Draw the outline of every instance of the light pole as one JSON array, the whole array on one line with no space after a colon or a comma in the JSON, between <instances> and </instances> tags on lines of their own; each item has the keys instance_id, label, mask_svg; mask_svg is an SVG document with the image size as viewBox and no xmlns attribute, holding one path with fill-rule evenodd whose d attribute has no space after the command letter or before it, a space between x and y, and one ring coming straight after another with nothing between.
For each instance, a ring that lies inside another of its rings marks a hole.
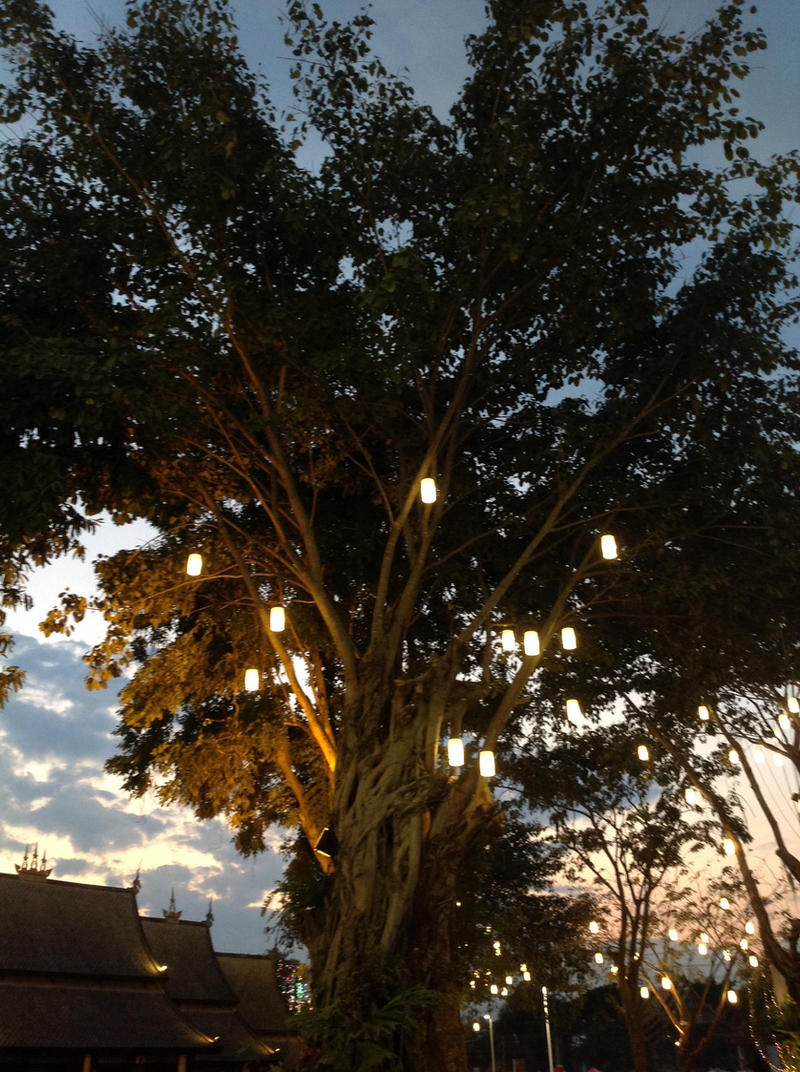
<instances>
[{"instance_id":1,"label":"light pole","mask_svg":"<svg viewBox=\"0 0 800 1072\"><path fill-rule=\"evenodd\" d=\"M553 1072L554 1068L549 1015L548 994L546 986L542 986L543 1004L546 1033L546 1037L548 1053L549 1072Z\"/></svg>"},{"instance_id":2,"label":"light pole","mask_svg":"<svg viewBox=\"0 0 800 1072\"><path fill-rule=\"evenodd\" d=\"M496 1072L495 1055L493 1033L493 1021L491 1015L488 1013L484 1013L483 1018L488 1021L489 1029L490 1050L491 1068L491 1072ZM474 1032L480 1032L480 1023L476 1021L472 1024Z\"/></svg>"}]
</instances>

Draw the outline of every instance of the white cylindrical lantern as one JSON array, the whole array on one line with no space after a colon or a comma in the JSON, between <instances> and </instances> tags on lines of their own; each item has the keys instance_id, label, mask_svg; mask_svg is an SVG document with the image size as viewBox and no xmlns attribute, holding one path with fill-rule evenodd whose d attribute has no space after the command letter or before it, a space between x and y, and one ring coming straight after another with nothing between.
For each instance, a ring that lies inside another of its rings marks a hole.
<instances>
[{"instance_id":1,"label":"white cylindrical lantern","mask_svg":"<svg viewBox=\"0 0 800 1072\"><path fill-rule=\"evenodd\" d=\"M605 534L601 536L601 551L603 559L612 560L618 558L618 552L615 537L611 534Z\"/></svg>"},{"instance_id":2,"label":"white cylindrical lantern","mask_svg":"<svg viewBox=\"0 0 800 1072\"><path fill-rule=\"evenodd\" d=\"M637 749L637 755L639 759L643 762L647 762L649 759L649 752L648 747L644 744L640 744Z\"/></svg>"},{"instance_id":3,"label":"white cylindrical lantern","mask_svg":"<svg viewBox=\"0 0 800 1072\"><path fill-rule=\"evenodd\" d=\"M678 931L674 928L670 928L668 934L669 940L675 942L673 941L678 941L679 936Z\"/></svg>"},{"instance_id":4,"label":"white cylindrical lantern","mask_svg":"<svg viewBox=\"0 0 800 1072\"><path fill-rule=\"evenodd\" d=\"M751 954L748 958L748 962L750 966L754 968L758 967L759 963L757 956L755 954Z\"/></svg>"},{"instance_id":5,"label":"white cylindrical lantern","mask_svg":"<svg viewBox=\"0 0 800 1072\"><path fill-rule=\"evenodd\" d=\"M575 650L577 646L577 640L576 633L573 627L563 627L561 631L561 636L562 646L564 650Z\"/></svg>"},{"instance_id":6,"label":"white cylindrical lantern","mask_svg":"<svg viewBox=\"0 0 800 1072\"><path fill-rule=\"evenodd\" d=\"M270 631L277 632L282 632L285 628L285 608L281 605L277 605L270 608L269 625Z\"/></svg>"},{"instance_id":7,"label":"white cylindrical lantern","mask_svg":"<svg viewBox=\"0 0 800 1072\"><path fill-rule=\"evenodd\" d=\"M723 849L725 854L731 856L735 855L736 851L736 847L734 842L731 838L726 838L723 843Z\"/></svg>"},{"instance_id":8,"label":"white cylindrical lantern","mask_svg":"<svg viewBox=\"0 0 800 1072\"><path fill-rule=\"evenodd\" d=\"M428 477L421 479L420 486L420 496L423 503L430 504L435 503L437 496L437 489L435 479Z\"/></svg>"},{"instance_id":9,"label":"white cylindrical lantern","mask_svg":"<svg viewBox=\"0 0 800 1072\"><path fill-rule=\"evenodd\" d=\"M582 715L582 711L579 701L576 699L568 699L566 702L566 715L568 720L572 723L576 725L578 724Z\"/></svg>"},{"instance_id":10,"label":"white cylindrical lantern","mask_svg":"<svg viewBox=\"0 0 800 1072\"><path fill-rule=\"evenodd\" d=\"M487 778L495 776L495 759L493 751L489 750L481 750L479 754L479 768L480 774Z\"/></svg>"},{"instance_id":11,"label":"white cylindrical lantern","mask_svg":"<svg viewBox=\"0 0 800 1072\"><path fill-rule=\"evenodd\" d=\"M260 686L260 676L258 668L248 668L245 672L244 683L246 691L258 691Z\"/></svg>"},{"instance_id":12,"label":"white cylindrical lantern","mask_svg":"<svg viewBox=\"0 0 800 1072\"><path fill-rule=\"evenodd\" d=\"M642 985L639 992L641 998L646 1000L649 999L650 994L649 987Z\"/></svg>"},{"instance_id":13,"label":"white cylindrical lantern","mask_svg":"<svg viewBox=\"0 0 800 1072\"><path fill-rule=\"evenodd\" d=\"M699 956L706 956L708 953L708 947L706 943L700 942L697 947Z\"/></svg>"},{"instance_id":14,"label":"white cylindrical lantern","mask_svg":"<svg viewBox=\"0 0 800 1072\"><path fill-rule=\"evenodd\" d=\"M604 959L602 952L595 952L594 959L597 964L602 964Z\"/></svg>"},{"instance_id":15,"label":"white cylindrical lantern","mask_svg":"<svg viewBox=\"0 0 800 1072\"><path fill-rule=\"evenodd\" d=\"M691 785L685 789L684 793L686 802L691 806L694 806L698 801L698 795L696 790Z\"/></svg>"},{"instance_id":16,"label":"white cylindrical lantern","mask_svg":"<svg viewBox=\"0 0 800 1072\"><path fill-rule=\"evenodd\" d=\"M724 896L720 898L719 904L721 908L726 911L731 909L731 905L729 899Z\"/></svg>"},{"instance_id":17,"label":"white cylindrical lantern","mask_svg":"<svg viewBox=\"0 0 800 1072\"><path fill-rule=\"evenodd\" d=\"M450 766L455 767L459 767L463 765L465 760L464 747L462 739L458 737L451 737L448 741L448 761Z\"/></svg>"},{"instance_id":18,"label":"white cylindrical lantern","mask_svg":"<svg viewBox=\"0 0 800 1072\"><path fill-rule=\"evenodd\" d=\"M540 654L540 644L539 635L536 630L526 630L523 635L523 643L525 656L536 656Z\"/></svg>"},{"instance_id":19,"label":"white cylindrical lantern","mask_svg":"<svg viewBox=\"0 0 800 1072\"><path fill-rule=\"evenodd\" d=\"M514 650L516 643L514 630L510 628L503 628L501 635L501 641L502 649L507 652L511 652Z\"/></svg>"},{"instance_id":20,"label":"white cylindrical lantern","mask_svg":"<svg viewBox=\"0 0 800 1072\"><path fill-rule=\"evenodd\" d=\"M740 939L739 945L741 950L746 952L749 947L749 943L747 937Z\"/></svg>"},{"instance_id":21,"label":"white cylindrical lantern","mask_svg":"<svg viewBox=\"0 0 800 1072\"><path fill-rule=\"evenodd\" d=\"M735 990L731 989L727 991L727 1001L732 1004L736 1004L738 1001L738 996Z\"/></svg>"},{"instance_id":22,"label":"white cylindrical lantern","mask_svg":"<svg viewBox=\"0 0 800 1072\"><path fill-rule=\"evenodd\" d=\"M505 978L505 982L507 986L508 986L512 985L513 981L513 977L509 975L508 974Z\"/></svg>"},{"instance_id":23,"label":"white cylindrical lantern","mask_svg":"<svg viewBox=\"0 0 800 1072\"><path fill-rule=\"evenodd\" d=\"M527 970L522 973L523 979L526 983L531 981L531 973Z\"/></svg>"},{"instance_id":24,"label":"white cylindrical lantern","mask_svg":"<svg viewBox=\"0 0 800 1072\"><path fill-rule=\"evenodd\" d=\"M589 929L590 933L595 934L599 934L599 923L593 919L589 924Z\"/></svg>"},{"instance_id":25,"label":"white cylindrical lantern","mask_svg":"<svg viewBox=\"0 0 800 1072\"><path fill-rule=\"evenodd\" d=\"M710 718L710 713L709 709L707 705L698 705L698 716L701 721L708 721Z\"/></svg>"},{"instance_id":26,"label":"white cylindrical lantern","mask_svg":"<svg viewBox=\"0 0 800 1072\"><path fill-rule=\"evenodd\" d=\"M793 714L800 714L800 700L794 695L787 696L787 707L789 712Z\"/></svg>"},{"instance_id":27,"label":"white cylindrical lantern","mask_svg":"<svg viewBox=\"0 0 800 1072\"><path fill-rule=\"evenodd\" d=\"M756 930L754 921L748 920L745 925L745 932L750 935L754 935Z\"/></svg>"},{"instance_id":28,"label":"white cylindrical lantern","mask_svg":"<svg viewBox=\"0 0 800 1072\"><path fill-rule=\"evenodd\" d=\"M661 988L668 991L671 990L672 986L671 980L667 976L663 976L661 980Z\"/></svg>"},{"instance_id":29,"label":"white cylindrical lantern","mask_svg":"<svg viewBox=\"0 0 800 1072\"><path fill-rule=\"evenodd\" d=\"M497 984L491 984L490 987L490 993L493 995L497 995L499 992Z\"/></svg>"},{"instance_id":30,"label":"white cylindrical lantern","mask_svg":"<svg viewBox=\"0 0 800 1072\"><path fill-rule=\"evenodd\" d=\"M735 748L731 748L728 753L728 757L730 762L734 765L738 765L740 761L739 753Z\"/></svg>"},{"instance_id":31,"label":"white cylindrical lantern","mask_svg":"<svg viewBox=\"0 0 800 1072\"><path fill-rule=\"evenodd\" d=\"M202 555L199 553L191 553L188 557L186 565L186 573L190 576L199 576L202 571Z\"/></svg>"}]
</instances>

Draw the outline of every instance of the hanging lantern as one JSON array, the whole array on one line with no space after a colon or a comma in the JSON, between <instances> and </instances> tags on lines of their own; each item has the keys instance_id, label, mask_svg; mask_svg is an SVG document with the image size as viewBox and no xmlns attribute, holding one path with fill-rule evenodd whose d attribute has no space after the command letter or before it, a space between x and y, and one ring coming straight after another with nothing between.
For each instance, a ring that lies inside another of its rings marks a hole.
<instances>
[{"instance_id":1,"label":"hanging lantern","mask_svg":"<svg viewBox=\"0 0 800 1072\"><path fill-rule=\"evenodd\" d=\"M514 651L516 643L514 630L509 628L502 629L501 640L502 649L507 652L511 652Z\"/></svg>"},{"instance_id":2,"label":"hanging lantern","mask_svg":"<svg viewBox=\"0 0 800 1072\"><path fill-rule=\"evenodd\" d=\"M649 752L648 747L644 744L640 744L637 749L637 755L640 761L645 762L649 761Z\"/></svg>"},{"instance_id":3,"label":"hanging lantern","mask_svg":"<svg viewBox=\"0 0 800 1072\"><path fill-rule=\"evenodd\" d=\"M792 728L792 721L788 715L784 713L779 716L778 721L779 727L783 732L788 734Z\"/></svg>"},{"instance_id":4,"label":"hanging lantern","mask_svg":"<svg viewBox=\"0 0 800 1072\"><path fill-rule=\"evenodd\" d=\"M482 750L479 754L479 770L481 775L488 778L495 776L495 759L493 751L489 750Z\"/></svg>"},{"instance_id":5,"label":"hanging lantern","mask_svg":"<svg viewBox=\"0 0 800 1072\"><path fill-rule=\"evenodd\" d=\"M575 650L577 646L577 640L576 633L573 627L563 627L561 631L561 639L563 650Z\"/></svg>"},{"instance_id":6,"label":"hanging lantern","mask_svg":"<svg viewBox=\"0 0 800 1072\"><path fill-rule=\"evenodd\" d=\"M791 695L787 697L787 705L788 711L792 714L800 714L800 701L797 696Z\"/></svg>"},{"instance_id":7,"label":"hanging lantern","mask_svg":"<svg viewBox=\"0 0 800 1072\"><path fill-rule=\"evenodd\" d=\"M513 977L509 975L508 974L505 978L505 982L507 986L508 986L512 985L513 981Z\"/></svg>"},{"instance_id":8,"label":"hanging lantern","mask_svg":"<svg viewBox=\"0 0 800 1072\"><path fill-rule=\"evenodd\" d=\"M720 906L723 910L730 910L731 906L729 899L726 896L721 897L719 902Z\"/></svg>"},{"instance_id":9,"label":"hanging lantern","mask_svg":"<svg viewBox=\"0 0 800 1072\"><path fill-rule=\"evenodd\" d=\"M678 932L675 928L671 928L668 933L669 940L674 942L678 940L678 936L679 938Z\"/></svg>"},{"instance_id":10,"label":"hanging lantern","mask_svg":"<svg viewBox=\"0 0 800 1072\"><path fill-rule=\"evenodd\" d=\"M269 625L270 632L282 632L285 628L285 608L281 605L277 605L270 608Z\"/></svg>"},{"instance_id":11,"label":"hanging lantern","mask_svg":"<svg viewBox=\"0 0 800 1072\"><path fill-rule=\"evenodd\" d=\"M740 763L740 759L738 751L734 748L731 748L728 752L728 758L732 765L737 765Z\"/></svg>"},{"instance_id":12,"label":"hanging lantern","mask_svg":"<svg viewBox=\"0 0 800 1072\"><path fill-rule=\"evenodd\" d=\"M748 958L748 962L750 966L754 968L758 967L759 963L757 956L755 954L751 954Z\"/></svg>"},{"instance_id":13,"label":"hanging lantern","mask_svg":"<svg viewBox=\"0 0 800 1072\"><path fill-rule=\"evenodd\" d=\"M420 486L420 493L421 501L426 504L431 504L435 502L437 498L437 488L435 479L428 477L421 479Z\"/></svg>"},{"instance_id":14,"label":"hanging lantern","mask_svg":"<svg viewBox=\"0 0 800 1072\"><path fill-rule=\"evenodd\" d=\"M260 676L258 668L249 668L245 671L244 686L246 691L258 691L260 686Z\"/></svg>"},{"instance_id":15,"label":"hanging lantern","mask_svg":"<svg viewBox=\"0 0 800 1072\"><path fill-rule=\"evenodd\" d=\"M597 964L600 965L603 963L604 958L602 952L596 952L594 955L594 959Z\"/></svg>"},{"instance_id":16,"label":"hanging lantern","mask_svg":"<svg viewBox=\"0 0 800 1072\"><path fill-rule=\"evenodd\" d=\"M731 960L731 954L729 950L727 949L723 949L723 958L726 962L730 962Z\"/></svg>"},{"instance_id":17,"label":"hanging lantern","mask_svg":"<svg viewBox=\"0 0 800 1072\"><path fill-rule=\"evenodd\" d=\"M698 705L698 716L701 721L708 721L710 718L710 711L707 705Z\"/></svg>"},{"instance_id":18,"label":"hanging lantern","mask_svg":"<svg viewBox=\"0 0 800 1072\"><path fill-rule=\"evenodd\" d=\"M645 1000L649 999L650 995L650 989L645 985L641 985L639 992L641 998Z\"/></svg>"},{"instance_id":19,"label":"hanging lantern","mask_svg":"<svg viewBox=\"0 0 800 1072\"><path fill-rule=\"evenodd\" d=\"M748 939L745 937L740 940L739 945L740 949L744 952L748 951L749 945Z\"/></svg>"},{"instance_id":20,"label":"hanging lantern","mask_svg":"<svg viewBox=\"0 0 800 1072\"><path fill-rule=\"evenodd\" d=\"M568 699L566 702L566 716L569 721L577 726L581 718L582 714L580 703L577 699Z\"/></svg>"},{"instance_id":21,"label":"hanging lantern","mask_svg":"<svg viewBox=\"0 0 800 1072\"><path fill-rule=\"evenodd\" d=\"M611 534L605 534L601 536L601 551L603 559L612 560L618 558L618 552L615 537Z\"/></svg>"},{"instance_id":22,"label":"hanging lantern","mask_svg":"<svg viewBox=\"0 0 800 1072\"><path fill-rule=\"evenodd\" d=\"M702 932L699 937L699 941L704 944L708 944L710 942L710 938L707 932Z\"/></svg>"},{"instance_id":23,"label":"hanging lantern","mask_svg":"<svg viewBox=\"0 0 800 1072\"><path fill-rule=\"evenodd\" d=\"M728 1003L732 1004L736 1004L738 1001L738 996L736 990L729 989L727 992L727 999Z\"/></svg>"},{"instance_id":24,"label":"hanging lantern","mask_svg":"<svg viewBox=\"0 0 800 1072\"><path fill-rule=\"evenodd\" d=\"M496 984L491 984L490 987L490 993L493 995L498 995L499 992L498 987Z\"/></svg>"},{"instance_id":25,"label":"hanging lantern","mask_svg":"<svg viewBox=\"0 0 800 1072\"><path fill-rule=\"evenodd\" d=\"M526 963L521 963L519 969L520 971L523 975L528 971Z\"/></svg>"},{"instance_id":26,"label":"hanging lantern","mask_svg":"<svg viewBox=\"0 0 800 1072\"><path fill-rule=\"evenodd\" d=\"M748 920L745 925L745 932L750 935L754 935L756 930L754 921Z\"/></svg>"},{"instance_id":27,"label":"hanging lantern","mask_svg":"<svg viewBox=\"0 0 800 1072\"><path fill-rule=\"evenodd\" d=\"M448 741L448 761L450 766L457 767L464 765L465 760L464 747L462 739L458 737L451 737Z\"/></svg>"},{"instance_id":28,"label":"hanging lantern","mask_svg":"<svg viewBox=\"0 0 800 1072\"><path fill-rule=\"evenodd\" d=\"M708 947L706 943L700 941L697 948L699 956L706 956L708 953Z\"/></svg>"},{"instance_id":29,"label":"hanging lantern","mask_svg":"<svg viewBox=\"0 0 800 1072\"><path fill-rule=\"evenodd\" d=\"M599 923L593 919L589 924L589 929L590 933L595 934L599 934Z\"/></svg>"},{"instance_id":30,"label":"hanging lantern","mask_svg":"<svg viewBox=\"0 0 800 1072\"><path fill-rule=\"evenodd\" d=\"M661 988L667 991L671 990L672 986L671 980L666 975L661 978Z\"/></svg>"},{"instance_id":31,"label":"hanging lantern","mask_svg":"<svg viewBox=\"0 0 800 1072\"><path fill-rule=\"evenodd\" d=\"M531 980L531 975L530 971L527 970L522 973L523 980L526 982L530 982Z\"/></svg>"},{"instance_id":32,"label":"hanging lantern","mask_svg":"<svg viewBox=\"0 0 800 1072\"><path fill-rule=\"evenodd\" d=\"M500 992L501 996L505 997L508 995L508 991L507 987L503 987L501 991Z\"/></svg>"},{"instance_id":33,"label":"hanging lantern","mask_svg":"<svg viewBox=\"0 0 800 1072\"><path fill-rule=\"evenodd\" d=\"M736 847L734 842L731 838L726 838L723 843L723 849L725 854L731 856L735 855L736 851Z\"/></svg>"},{"instance_id":34,"label":"hanging lantern","mask_svg":"<svg viewBox=\"0 0 800 1072\"><path fill-rule=\"evenodd\" d=\"M523 635L523 640L524 652L526 656L536 656L540 654L540 644L538 632L535 630L526 630Z\"/></svg>"},{"instance_id":35,"label":"hanging lantern","mask_svg":"<svg viewBox=\"0 0 800 1072\"><path fill-rule=\"evenodd\" d=\"M695 788L691 786L687 786L684 792L685 800L691 806L698 804L698 794Z\"/></svg>"},{"instance_id":36,"label":"hanging lantern","mask_svg":"<svg viewBox=\"0 0 800 1072\"><path fill-rule=\"evenodd\" d=\"M202 555L199 553L191 553L188 557L186 565L186 573L190 576L199 576L202 571Z\"/></svg>"}]
</instances>

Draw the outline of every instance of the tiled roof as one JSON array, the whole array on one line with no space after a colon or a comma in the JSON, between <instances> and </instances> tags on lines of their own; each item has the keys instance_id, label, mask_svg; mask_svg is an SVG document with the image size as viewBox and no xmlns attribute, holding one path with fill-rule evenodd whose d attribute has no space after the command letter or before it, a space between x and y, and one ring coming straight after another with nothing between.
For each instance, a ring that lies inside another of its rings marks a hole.
<instances>
[{"instance_id":1,"label":"tiled roof","mask_svg":"<svg viewBox=\"0 0 800 1072\"><path fill-rule=\"evenodd\" d=\"M139 1052L157 1050L184 1051L208 1047L208 1038L179 1015L158 986L134 985L124 988L92 985L58 986L32 985L0 979L0 1047L34 1049L129 1050Z\"/></svg>"},{"instance_id":2,"label":"tiled roof","mask_svg":"<svg viewBox=\"0 0 800 1072\"><path fill-rule=\"evenodd\" d=\"M217 958L223 973L239 1000L239 1011L246 1022L255 1031L266 1033L285 1033L287 1029L287 1011L282 997L278 989L275 973L275 963L273 957L241 954L218 953Z\"/></svg>"},{"instance_id":3,"label":"tiled roof","mask_svg":"<svg viewBox=\"0 0 800 1072\"><path fill-rule=\"evenodd\" d=\"M275 1051L263 1040L259 1040L246 1025L235 1011L194 1007L183 1013L205 1036L218 1039L217 1043L207 1054L209 1061L245 1061L264 1060L272 1056Z\"/></svg>"},{"instance_id":4,"label":"tiled roof","mask_svg":"<svg viewBox=\"0 0 800 1072\"><path fill-rule=\"evenodd\" d=\"M163 981L170 998L179 1001L199 1001L236 1006L237 996L228 984L222 973L212 946L209 928L204 923L141 917L141 922L147 942L159 963L168 966Z\"/></svg>"},{"instance_id":5,"label":"tiled roof","mask_svg":"<svg viewBox=\"0 0 800 1072\"><path fill-rule=\"evenodd\" d=\"M30 882L13 875L0 874L0 971L62 973L119 977L153 977L159 974L143 942L134 894L130 890L57 881Z\"/></svg>"}]
</instances>

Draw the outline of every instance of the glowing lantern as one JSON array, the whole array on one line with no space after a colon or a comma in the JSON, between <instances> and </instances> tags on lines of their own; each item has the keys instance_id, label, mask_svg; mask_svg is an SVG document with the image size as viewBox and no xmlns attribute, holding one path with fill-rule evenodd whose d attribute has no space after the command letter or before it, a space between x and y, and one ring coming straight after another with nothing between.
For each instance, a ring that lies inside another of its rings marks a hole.
<instances>
[{"instance_id":1,"label":"glowing lantern","mask_svg":"<svg viewBox=\"0 0 800 1072\"><path fill-rule=\"evenodd\" d=\"M465 761L464 747L463 742L460 737L451 737L448 741L448 761L450 766L454 767L458 767L463 765Z\"/></svg>"},{"instance_id":2,"label":"glowing lantern","mask_svg":"<svg viewBox=\"0 0 800 1072\"><path fill-rule=\"evenodd\" d=\"M476 982L474 978L470 980L469 985L471 989L475 989L476 987ZM479 1025L473 1025L474 1029L479 1029Z\"/></svg>"},{"instance_id":3,"label":"glowing lantern","mask_svg":"<svg viewBox=\"0 0 800 1072\"><path fill-rule=\"evenodd\" d=\"M198 553L191 553L188 557L186 565L186 573L190 576L199 576L202 571L202 555Z\"/></svg>"},{"instance_id":4,"label":"glowing lantern","mask_svg":"<svg viewBox=\"0 0 800 1072\"><path fill-rule=\"evenodd\" d=\"M420 495L422 503L430 504L435 503L437 496L437 489L435 479L428 477L422 479L420 483Z\"/></svg>"},{"instance_id":5,"label":"glowing lantern","mask_svg":"<svg viewBox=\"0 0 800 1072\"><path fill-rule=\"evenodd\" d=\"M785 733L789 733L792 727L792 722L790 718L787 714L781 714L778 719L778 723L781 730Z\"/></svg>"},{"instance_id":6,"label":"glowing lantern","mask_svg":"<svg viewBox=\"0 0 800 1072\"><path fill-rule=\"evenodd\" d=\"M640 987L639 993L641 998L647 1000L650 996L650 992L649 987L644 985Z\"/></svg>"},{"instance_id":7,"label":"glowing lantern","mask_svg":"<svg viewBox=\"0 0 800 1072\"><path fill-rule=\"evenodd\" d=\"M640 744L637 749L637 755L639 759L643 762L647 762L649 759L649 750L645 744Z\"/></svg>"},{"instance_id":8,"label":"glowing lantern","mask_svg":"<svg viewBox=\"0 0 800 1072\"><path fill-rule=\"evenodd\" d=\"M661 977L661 988L668 991L671 990L672 986L671 980L666 976Z\"/></svg>"},{"instance_id":9,"label":"glowing lantern","mask_svg":"<svg viewBox=\"0 0 800 1072\"><path fill-rule=\"evenodd\" d=\"M522 973L523 979L524 981L529 982L531 981L531 973L527 970Z\"/></svg>"},{"instance_id":10,"label":"glowing lantern","mask_svg":"<svg viewBox=\"0 0 800 1072\"><path fill-rule=\"evenodd\" d=\"M506 975L505 980L506 985L512 985L513 981L513 980L512 976L507 976Z\"/></svg>"},{"instance_id":11,"label":"glowing lantern","mask_svg":"<svg viewBox=\"0 0 800 1072\"><path fill-rule=\"evenodd\" d=\"M600 965L603 963L603 954L600 952L596 952L594 955L594 959L597 964Z\"/></svg>"},{"instance_id":12,"label":"glowing lantern","mask_svg":"<svg viewBox=\"0 0 800 1072\"><path fill-rule=\"evenodd\" d=\"M481 750L479 756L479 766L480 774L486 777L495 777L495 760L493 751L489 750Z\"/></svg>"},{"instance_id":13,"label":"glowing lantern","mask_svg":"<svg viewBox=\"0 0 800 1072\"><path fill-rule=\"evenodd\" d=\"M749 947L749 943L747 938L742 938L739 943L740 949L746 952Z\"/></svg>"},{"instance_id":14,"label":"glowing lantern","mask_svg":"<svg viewBox=\"0 0 800 1072\"><path fill-rule=\"evenodd\" d=\"M501 637L501 641L502 649L507 652L513 651L515 647L515 638L514 629L507 628L502 630Z\"/></svg>"},{"instance_id":15,"label":"glowing lantern","mask_svg":"<svg viewBox=\"0 0 800 1072\"><path fill-rule=\"evenodd\" d=\"M793 714L800 714L800 700L794 695L787 696L787 707L789 712Z\"/></svg>"},{"instance_id":16,"label":"glowing lantern","mask_svg":"<svg viewBox=\"0 0 800 1072\"><path fill-rule=\"evenodd\" d=\"M735 855L736 849L735 843L730 838L726 838L723 842L723 849L725 854L731 856Z\"/></svg>"},{"instance_id":17,"label":"glowing lantern","mask_svg":"<svg viewBox=\"0 0 800 1072\"><path fill-rule=\"evenodd\" d=\"M505 996L504 997L508 995L508 991L507 987L503 987L501 991L500 992L501 996Z\"/></svg>"},{"instance_id":18,"label":"glowing lantern","mask_svg":"<svg viewBox=\"0 0 800 1072\"><path fill-rule=\"evenodd\" d=\"M495 984L491 984L490 987L490 992L492 995L496 995L499 993L498 986Z\"/></svg>"},{"instance_id":19,"label":"glowing lantern","mask_svg":"<svg viewBox=\"0 0 800 1072\"><path fill-rule=\"evenodd\" d=\"M277 605L270 608L269 625L269 629L274 632L282 632L285 628L285 610L283 606Z\"/></svg>"},{"instance_id":20,"label":"glowing lantern","mask_svg":"<svg viewBox=\"0 0 800 1072\"><path fill-rule=\"evenodd\" d=\"M577 725L581 717L582 713L579 701L575 699L568 699L566 702L566 714L568 721Z\"/></svg>"},{"instance_id":21,"label":"glowing lantern","mask_svg":"<svg viewBox=\"0 0 800 1072\"><path fill-rule=\"evenodd\" d=\"M685 789L684 794L686 802L691 806L692 806L698 803L698 795L694 787L689 786Z\"/></svg>"},{"instance_id":22,"label":"glowing lantern","mask_svg":"<svg viewBox=\"0 0 800 1072\"><path fill-rule=\"evenodd\" d=\"M561 631L561 639L563 650L575 650L577 646L577 639L575 631L573 627L564 627Z\"/></svg>"},{"instance_id":23,"label":"glowing lantern","mask_svg":"<svg viewBox=\"0 0 800 1072\"><path fill-rule=\"evenodd\" d=\"M745 932L750 935L755 935L755 925L754 921L750 920L745 923Z\"/></svg>"},{"instance_id":24,"label":"glowing lantern","mask_svg":"<svg viewBox=\"0 0 800 1072\"><path fill-rule=\"evenodd\" d=\"M669 936L670 941L677 941L679 936L678 932L675 928L671 928L668 933L668 938Z\"/></svg>"},{"instance_id":25,"label":"glowing lantern","mask_svg":"<svg viewBox=\"0 0 800 1072\"><path fill-rule=\"evenodd\" d=\"M526 963L522 963L519 968L520 972L524 974L524 973L528 971Z\"/></svg>"},{"instance_id":26,"label":"glowing lantern","mask_svg":"<svg viewBox=\"0 0 800 1072\"><path fill-rule=\"evenodd\" d=\"M528 656L535 656L540 654L540 644L538 632L535 630L526 630L523 635L524 654Z\"/></svg>"},{"instance_id":27,"label":"glowing lantern","mask_svg":"<svg viewBox=\"0 0 800 1072\"><path fill-rule=\"evenodd\" d=\"M736 1004L738 1001L738 996L735 990L731 989L727 991L727 999L728 1003L732 1004Z\"/></svg>"},{"instance_id":28,"label":"glowing lantern","mask_svg":"<svg viewBox=\"0 0 800 1072\"><path fill-rule=\"evenodd\" d=\"M751 954L748 958L748 962L750 966L754 968L758 966L759 962L757 957L755 954Z\"/></svg>"},{"instance_id":29,"label":"glowing lantern","mask_svg":"<svg viewBox=\"0 0 800 1072\"><path fill-rule=\"evenodd\" d=\"M245 672L244 685L246 691L258 691L260 686L260 675L257 668L248 668Z\"/></svg>"},{"instance_id":30,"label":"glowing lantern","mask_svg":"<svg viewBox=\"0 0 800 1072\"><path fill-rule=\"evenodd\" d=\"M728 753L728 757L730 762L734 765L739 765L740 759L738 752L735 748L731 748Z\"/></svg>"},{"instance_id":31,"label":"glowing lantern","mask_svg":"<svg viewBox=\"0 0 800 1072\"><path fill-rule=\"evenodd\" d=\"M706 956L708 953L708 947L706 943L700 942L698 945L698 954L701 956Z\"/></svg>"},{"instance_id":32,"label":"glowing lantern","mask_svg":"<svg viewBox=\"0 0 800 1072\"><path fill-rule=\"evenodd\" d=\"M723 958L726 962L730 962L731 960L731 954L729 950L724 948L723 953Z\"/></svg>"},{"instance_id":33,"label":"glowing lantern","mask_svg":"<svg viewBox=\"0 0 800 1072\"><path fill-rule=\"evenodd\" d=\"M710 938L707 932L702 932L699 937L699 942L707 944L710 942Z\"/></svg>"},{"instance_id":34,"label":"glowing lantern","mask_svg":"<svg viewBox=\"0 0 800 1072\"><path fill-rule=\"evenodd\" d=\"M601 551L603 559L612 560L618 558L618 552L615 537L611 534L605 534L601 536Z\"/></svg>"},{"instance_id":35,"label":"glowing lantern","mask_svg":"<svg viewBox=\"0 0 800 1072\"><path fill-rule=\"evenodd\" d=\"M731 906L728 898L724 896L721 897L719 902L720 906L723 910L729 910Z\"/></svg>"},{"instance_id":36,"label":"glowing lantern","mask_svg":"<svg viewBox=\"0 0 800 1072\"><path fill-rule=\"evenodd\" d=\"M479 1022L473 1022L472 1026L473 1030L473 1031L478 1032L480 1031L481 1026Z\"/></svg>"},{"instance_id":37,"label":"glowing lantern","mask_svg":"<svg viewBox=\"0 0 800 1072\"><path fill-rule=\"evenodd\" d=\"M593 919L589 924L589 929L590 933L595 934L599 934L599 923Z\"/></svg>"},{"instance_id":38,"label":"glowing lantern","mask_svg":"<svg viewBox=\"0 0 800 1072\"><path fill-rule=\"evenodd\" d=\"M698 716L701 721L708 721L710 718L710 713L709 708L705 705L698 705Z\"/></svg>"}]
</instances>

